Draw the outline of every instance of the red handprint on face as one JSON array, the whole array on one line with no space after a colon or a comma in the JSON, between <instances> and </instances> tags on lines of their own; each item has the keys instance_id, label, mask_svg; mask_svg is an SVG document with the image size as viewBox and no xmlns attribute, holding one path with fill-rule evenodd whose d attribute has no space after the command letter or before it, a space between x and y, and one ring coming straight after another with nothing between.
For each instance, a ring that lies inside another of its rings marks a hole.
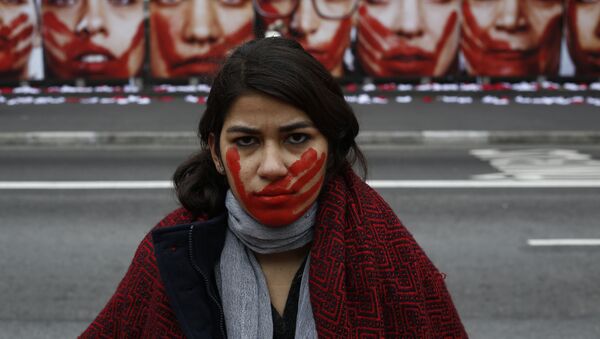
<instances>
[{"instance_id":1,"label":"red handprint on face","mask_svg":"<svg viewBox=\"0 0 600 339\"><path fill-rule=\"evenodd\" d=\"M255 192L248 192L245 187L240 176L240 156L236 146L227 150L226 157L227 163L233 177L235 188L243 205L254 218L267 226L276 227L290 224L303 214L311 206L308 202L315 198L323 184L324 176L316 177L325 165L326 156L324 153L318 158L317 151L311 148L304 152L301 157L288 168L288 175Z\"/></svg>"}]
</instances>

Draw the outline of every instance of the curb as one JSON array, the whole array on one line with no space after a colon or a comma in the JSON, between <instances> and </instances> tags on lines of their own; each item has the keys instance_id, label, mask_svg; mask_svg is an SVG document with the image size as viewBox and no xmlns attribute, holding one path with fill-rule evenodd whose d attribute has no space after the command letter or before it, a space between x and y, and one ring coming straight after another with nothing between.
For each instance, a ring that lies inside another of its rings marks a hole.
<instances>
[{"instance_id":1,"label":"curb","mask_svg":"<svg viewBox=\"0 0 600 339\"><path fill-rule=\"evenodd\" d=\"M362 131L357 138L358 144L362 146L426 145L508 145L531 144L561 144L594 145L600 144L600 131L468 131ZM200 145L195 132L121 132L67 131L63 132L45 131L43 132L10 132L0 133L0 147L13 146L75 147L96 146L185 146L194 147Z\"/></svg>"}]
</instances>

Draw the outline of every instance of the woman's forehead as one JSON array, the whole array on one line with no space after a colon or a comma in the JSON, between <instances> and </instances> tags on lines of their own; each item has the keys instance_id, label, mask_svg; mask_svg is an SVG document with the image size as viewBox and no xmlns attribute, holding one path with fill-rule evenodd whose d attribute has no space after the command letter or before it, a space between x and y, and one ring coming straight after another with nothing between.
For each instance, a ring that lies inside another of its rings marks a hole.
<instances>
[{"instance_id":1,"label":"woman's forehead","mask_svg":"<svg viewBox=\"0 0 600 339\"><path fill-rule=\"evenodd\" d=\"M257 126L270 125L278 126L292 124L300 122L312 122L308 115L300 109L282 101L266 95L257 93L242 95L232 105L225 119L224 126L236 124L255 125Z\"/></svg>"}]
</instances>

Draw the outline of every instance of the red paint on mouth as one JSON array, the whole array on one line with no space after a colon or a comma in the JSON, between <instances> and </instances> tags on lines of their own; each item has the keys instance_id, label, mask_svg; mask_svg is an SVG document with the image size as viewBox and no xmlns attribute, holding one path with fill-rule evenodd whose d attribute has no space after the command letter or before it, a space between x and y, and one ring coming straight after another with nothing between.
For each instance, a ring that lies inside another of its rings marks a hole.
<instances>
[{"instance_id":1,"label":"red paint on mouth","mask_svg":"<svg viewBox=\"0 0 600 339\"><path fill-rule=\"evenodd\" d=\"M284 28L282 33L288 38L293 39L300 43L304 49L322 64L328 71L332 72L343 63L343 59L345 51L350 45L352 22L352 18L339 19L340 22L335 33L328 42L317 44L312 44L313 35L318 33L318 29L313 32L306 32L300 29L291 27L291 22L296 12L292 12L292 14L287 17L279 19L262 17L266 28L280 20L283 22ZM278 14L278 12L271 4L263 4L262 7L267 13ZM295 11L299 10L296 7Z\"/></svg>"},{"instance_id":2,"label":"red paint on mouth","mask_svg":"<svg viewBox=\"0 0 600 339\"><path fill-rule=\"evenodd\" d=\"M454 61L450 62L448 69L444 70L439 74L435 74L436 68L442 53L456 28L458 20L458 12L454 12L448 17L442 33L433 51L428 51L414 45L409 38L400 36L395 32L386 27L378 20L369 14L366 6L362 6L359 11L359 22L358 27L359 37L357 47L357 52L362 66L369 74L382 77L401 76L439 76L444 75L453 70ZM456 51L453 59L457 58Z\"/></svg>"},{"instance_id":3,"label":"red paint on mouth","mask_svg":"<svg viewBox=\"0 0 600 339\"><path fill-rule=\"evenodd\" d=\"M31 38L34 32L34 27L32 23L28 24L29 18L28 14L23 13L15 17L9 24L0 26L0 79L7 80L16 80L25 75L24 73L27 63L26 59L29 55L33 46L33 42L29 41L19 48L19 45Z\"/></svg>"},{"instance_id":4,"label":"red paint on mouth","mask_svg":"<svg viewBox=\"0 0 600 339\"><path fill-rule=\"evenodd\" d=\"M289 174L280 180L271 183L258 192L247 192L240 178L240 156L236 147L230 147L226 153L226 160L234 180L234 185L241 202L249 213L257 220L265 225L272 227L279 227L287 225L293 222L306 212L311 205L304 206L308 200L314 197L319 191L323 183L324 177L319 178L317 182L312 184L305 192L298 193L309 184L322 169L325 163L326 156L324 152L319 159L316 150L311 148L304 152L300 159L293 163L288 169Z\"/></svg>"},{"instance_id":5,"label":"red paint on mouth","mask_svg":"<svg viewBox=\"0 0 600 339\"><path fill-rule=\"evenodd\" d=\"M110 50L91 41L92 35L86 35L78 34L72 31L51 12L43 14L44 26L43 32L44 44L49 46L45 50L48 67L55 76L62 79L70 79L78 77L105 78L126 78L137 75L141 70L142 62L134 67L131 61L132 55L139 48L143 46L144 38L144 24L140 22L128 49L120 56L114 55ZM85 62L85 56L100 56L105 60L98 62ZM68 41L63 44L58 43L59 39ZM60 51L64 55L59 55L54 50ZM118 34L113 32L109 34Z\"/></svg>"},{"instance_id":6,"label":"red paint on mouth","mask_svg":"<svg viewBox=\"0 0 600 339\"><path fill-rule=\"evenodd\" d=\"M575 1L569 0L567 4L567 21L568 19L567 41L569 53L574 62L577 75L594 76L600 75L600 49L584 49L579 40L579 29L577 11ZM596 22L593 26L588 28L597 32L600 30L598 27L600 22ZM598 32L594 35L598 37Z\"/></svg>"},{"instance_id":7,"label":"red paint on mouth","mask_svg":"<svg viewBox=\"0 0 600 339\"><path fill-rule=\"evenodd\" d=\"M170 20L159 13L153 13L151 16L151 23L152 29L157 38L158 49L161 57L167 66L167 77L183 77L191 75L203 75L216 73L229 50L242 43L254 37L252 20L233 33L223 37L216 37L217 42L203 42L198 41L182 44L182 49L180 52L175 41L182 38L178 36L174 37L170 34L171 30ZM194 51L205 44L209 46L208 51L201 53L194 53Z\"/></svg>"},{"instance_id":8,"label":"red paint on mouth","mask_svg":"<svg viewBox=\"0 0 600 339\"><path fill-rule=\"evenodd\" d=\"M350 43L350 33L352 26L352 22L350 18L346 18L341 20L340 24L337 29L336 34L326 43L315 45L311 44L311 38L308 34L304 34L297 35L291 34L287 37L295 38L303 47L310 54L316 59L330 72L340 65L342 63L344 54Z\"/></svg>"},{"instance_id":9,"label":"red paint on mouth","mask_svg":"<svg viewBox=\"0 0 600 339\"><path fill-rule=\"evenodd\" d=\"M489 33L479 26L467 2L463 1L463 11L464 25L470 29L471 34L463 30L461 41L462 51L471 69L471 75L495 76L518 76L541 75L558 75L560 56L560 41L562 16L558 15L550 20L545 28L540 40L535 46L528 49L520 50L512 49L508 41L497 40L491 37Z\"/></svg>"}]
</instances>

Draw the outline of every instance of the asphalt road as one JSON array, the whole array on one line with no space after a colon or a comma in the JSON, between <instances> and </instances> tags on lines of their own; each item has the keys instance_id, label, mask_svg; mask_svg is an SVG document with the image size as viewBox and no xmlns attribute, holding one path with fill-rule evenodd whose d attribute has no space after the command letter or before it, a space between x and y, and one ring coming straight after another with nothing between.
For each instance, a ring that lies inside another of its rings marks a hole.
<instances>
[{"instance_id":1,"label":"asphalt road","mask_svg":"<svg viewBox=\"0 0 600 339\"><path fill-rule=\"evenodd\" d=\"M406 182L470 182L487 174L487 182L502 178L516 178L523 173L539 175L530 182L549 183L549 187L451 188L378 188L441 271L447 274L446 281L467 330L473 338L600 338L600 264L600 246L562 247L533 247L527 240L566 238L600 239L600 187L553 187L553 182L562 179L587 179L590 184L598 182L600 147L571 148L543 146L532 149L491 149L475 152L471 149L410 147L366 151L370 166L369 179L402 180ZM111 149L47 150L31 149L0 149L0 288L0 338L69 338L80 333L105 304L124 273L138 243L147 231L177 204L170 189L2 189L4 182L57 181L85 181L168 180L175 167L190 153L191 149Z\"/></svg>"}]
</instances>

